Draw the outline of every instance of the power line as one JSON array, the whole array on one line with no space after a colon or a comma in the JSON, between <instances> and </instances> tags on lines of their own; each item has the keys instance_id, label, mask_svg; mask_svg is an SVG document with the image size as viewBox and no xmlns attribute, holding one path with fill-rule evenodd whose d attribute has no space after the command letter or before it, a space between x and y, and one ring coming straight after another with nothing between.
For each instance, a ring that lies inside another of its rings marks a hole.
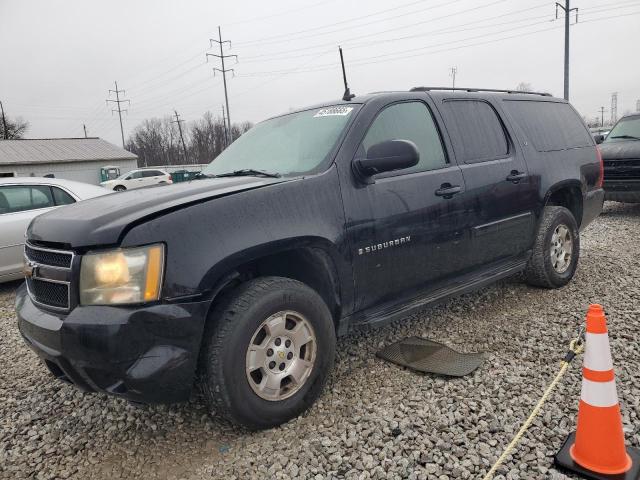
<instances>
[{"instance_id":1,"label":"power line","mask_svg":"<svg viewBox=\"0 0 640 480\"><path fill-rule=\"evenodd\" d=\"M113 83L115 83L115 90L109 90L109 96L114 92L116 96L116 100L110 99L106 99L107 105L111 102L116 103L116 108L112 109L112 113L116 111L118 112L121 132L122 144L123 148L125 148L125 143L123 130L122 115L122 111L127 112L127 110L121 110L121 103L127 102L130 106L130 100L126 99L120 99L120 93L125 93L125 91L118 89L117 81Z\"/></svg>"},{"instance_id":2,"label":"power line","mask_svg":"<svg viewBox=\"0 0 640 480\"><path fill-rule=\"evenodd\" d=\"M230 40L222 40L221 29L218 25L219 40L211 39L210 40L211 47L214 42L218 43L220 50L220 54L207 53L206 55L207 61L210 55L219 59L220 59L222 68L221 69L214 67L214 75L216 71L222 72L223 79L225 99L227 116L228 128L227 136L228 140L228 144L232 144L232 139L230 114L227 85L226 74L229 71L235 73L234 69L225 69L225 59L228 58L235 57L237 63L238 56L233 54L229 55L225 55L223 52L223 44L228 43L230 48L231 46Z\"/></svg>"}]
</instances>

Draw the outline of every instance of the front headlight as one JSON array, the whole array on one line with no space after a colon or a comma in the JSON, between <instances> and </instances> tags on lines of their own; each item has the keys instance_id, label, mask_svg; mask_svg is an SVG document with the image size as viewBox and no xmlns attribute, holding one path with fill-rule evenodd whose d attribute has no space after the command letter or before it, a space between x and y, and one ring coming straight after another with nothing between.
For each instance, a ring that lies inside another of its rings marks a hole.
<instances>
[{"instance_id":1,"label":"front headlight","mask_svg":"<svg viewBox=\"0 0 640 480\"><path fill-rule=\"evenodd\" d=\"M104 252L90 253L82 257L80 277L80 303L84 305L104 305L141 303L159 300L164 266L164 247L161 243L144 247L120 249Z\"/></svg>"}]
</instances>

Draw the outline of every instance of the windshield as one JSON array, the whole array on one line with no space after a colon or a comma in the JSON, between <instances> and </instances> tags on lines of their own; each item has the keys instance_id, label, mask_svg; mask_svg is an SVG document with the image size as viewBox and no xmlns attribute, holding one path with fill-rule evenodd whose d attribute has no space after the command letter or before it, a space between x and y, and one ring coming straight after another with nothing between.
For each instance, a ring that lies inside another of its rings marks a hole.
<instances>
[{"instance_id":1,"label":"windshield","mask_svg":"<svg viewBox=\"0 0 640 480\"><path fill-rule=\"evenodd\" d=\"M620 120L611 130L607 136L605 142L608 142L624 140L631 140L635 139L640 140L640 116L636 117L632 117Z\"/></svg>"},{"instance_id":2,"label":"windshield","mask_svg":"<svg viewBox=\"0 0 640 480\"><path fill-rule=\"evenodd\" d=\"M209 164L202 173L206 175L218 175L243 170L258 170L288 176L314 172L320 166L337 142L349 119L354 113L356 106L348 106L338 105L288 114L261 122L240 137Z\"/></svg>"}]
</instances>

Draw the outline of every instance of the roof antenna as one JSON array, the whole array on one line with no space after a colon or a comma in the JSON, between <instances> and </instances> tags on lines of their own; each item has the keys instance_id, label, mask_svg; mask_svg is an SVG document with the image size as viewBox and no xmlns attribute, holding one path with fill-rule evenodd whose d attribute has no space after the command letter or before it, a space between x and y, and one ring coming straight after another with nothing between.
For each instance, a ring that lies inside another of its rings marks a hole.
<instances>
[{"instance_id":1,"label":"roof antenna","mask_svg":"<svg viewBox=\"0 0 640 480\"><path fill-rule=\"evenodd\" d=\"M343 97L342 96L343 101L349 101L356 96L350 92L347 81L345 68L342 49L339 45L339 48L340 58L342 70L345 89Z\"/></svg>"}]
</instances>

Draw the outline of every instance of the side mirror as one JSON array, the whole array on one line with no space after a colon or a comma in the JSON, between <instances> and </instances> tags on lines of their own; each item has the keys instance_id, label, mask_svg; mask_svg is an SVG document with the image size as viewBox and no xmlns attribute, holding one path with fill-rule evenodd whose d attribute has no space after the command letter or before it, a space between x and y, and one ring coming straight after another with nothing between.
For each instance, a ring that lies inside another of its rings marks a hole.
<instances>
[{"instance_id":1,"label":"side mirror","mask_svg":"<svg viewBox=\"0 0 640 480\"><path fill-rule=\"evenodd\" d=\"M357 173L363 178L368 179L368 183L373 183L370 177L383 172L399 170L409 168L415 166L419 161L419 153L416 146L413 142L405 140L388 140L374 145L369 148L366 153L366 158L362 159L356 159L354 162L354 167Z\"/></svg>"},{"instance_id":2,"label":"side mirror","mask_svg":"<svg viewBox=\"0 0 640 480\"><path fill-rule=\"evenodd\" d=\"M596 143L597 144L602 144L605 138L603 135L599 134L598 135L594 135L594 139Z\"/></svg>"}]
</instances>

